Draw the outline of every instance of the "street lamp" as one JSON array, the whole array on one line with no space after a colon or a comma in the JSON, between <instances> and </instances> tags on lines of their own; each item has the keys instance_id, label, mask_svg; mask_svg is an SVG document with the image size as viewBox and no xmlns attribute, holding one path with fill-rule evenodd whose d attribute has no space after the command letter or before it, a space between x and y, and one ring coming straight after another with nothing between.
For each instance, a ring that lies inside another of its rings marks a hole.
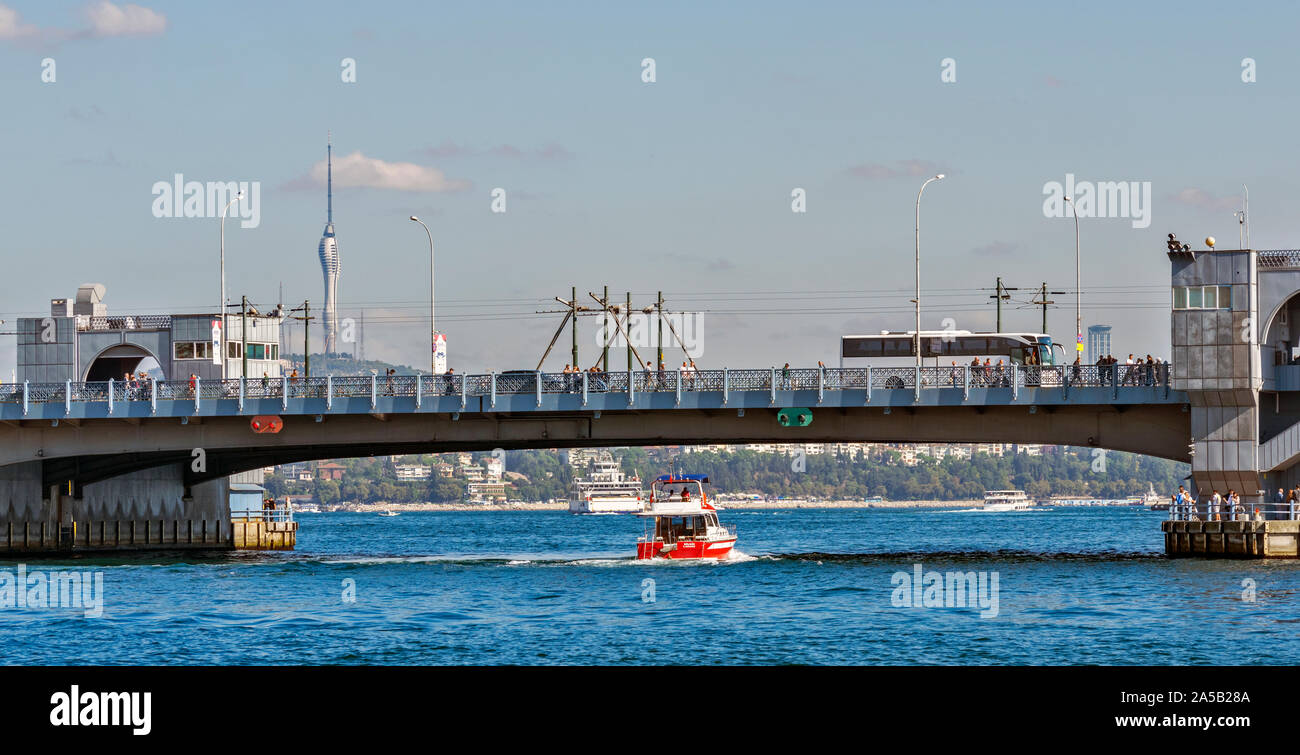
<instances>
[{"instance_id":1,"label":"street lamp","mask_svg":"<svg viewBox=\"0 0 1300 755\"><path fill-rule=\"evenodd\" d=\"M228 202L222 212L220 224L220 272L221 296L219 309L222 327L220 342L218 346L223 353L226 349L227 332L226 325L226 289L224 255L224 222L228 211L231 206L243 198L243 193L241 189L233 199ZM220 374L223 381L226 377L226 353L219 354Z\"/></svg>"},{"instance_id":2,"label":"street lamp","mask_svg":"<svg viewBox=\"0 0 1300 755\"><path fill-rule=\"evenodd\" d=\"M431 350L430 354L431 364L431 374L437 374L436 353L437 346L436 341L435 312L435 284L434 261L434 247L430 231L426 224L419 220L417 216L412 215L409 220L419 223L425 230L429 240L430 256L430 314Z\"/></svg>"},{"instance_id":3,"label":"street lamp","mask_svg":"<svg viewBox=\"0 0 1300 755\"><path fill-rule=\"evenodd\" d=\"M1076 357L1081 359L1082 332L1081 323L1081 293L1080 260L1079 231L1077 209L1071 198L1067 196L1063 199L1071 208L1074 220L1076 235L1076 351Z\"/></svg>"},{"instance_id":4,"label":"street lamp","mask_svg":"<svg viewBox=\"0 0 1300 755\"><path fill-rule=\"evenodd\" d=\"M938 174L924 181L918 192L916 206L915 264L916 295L915 302L915 324L914 347L916 357L917 367L922 366L920 330L920 273L919 250L919 212L921 197L927 185L932 182L945 178L945 174Z\"/></svg>"}]
</instances>

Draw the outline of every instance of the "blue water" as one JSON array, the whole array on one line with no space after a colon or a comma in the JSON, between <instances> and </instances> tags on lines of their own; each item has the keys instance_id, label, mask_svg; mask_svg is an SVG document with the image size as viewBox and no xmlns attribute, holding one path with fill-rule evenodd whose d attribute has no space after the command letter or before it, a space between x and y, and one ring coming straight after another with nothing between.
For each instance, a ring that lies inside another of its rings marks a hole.
<instances>
[{"instance_id":1,"label":"blue water","mask_svg":"<svg viewBox=\"0 0 1300 755\"><path fill-rule=\"evenodd\" d=\"M302 515L297 551L286 553L30 561L28 569L55 570L65 565L104 572L103 617L86 619L78 609L0 609L6 664L1186 664L1293 663L1300 654L1300 563L1163 558L1158 512L1101 508L997 513L924 510L853 510L723 511L723 521L739 525L739 555L729 563L646 563L630 558L642 523L629 516L573 516L563 512L427 512L392 517L346 513ZM981 619L979 608L896 608L892 576L919 563L927 570L996 572L999 580L998 615ZM1255 580L1255 601L1243 600L1243 579ZM345 580L355 580L355 602L344 601ZM654 580L654 601L644 600L646 578Z\"/></svg>"}]
</instances>

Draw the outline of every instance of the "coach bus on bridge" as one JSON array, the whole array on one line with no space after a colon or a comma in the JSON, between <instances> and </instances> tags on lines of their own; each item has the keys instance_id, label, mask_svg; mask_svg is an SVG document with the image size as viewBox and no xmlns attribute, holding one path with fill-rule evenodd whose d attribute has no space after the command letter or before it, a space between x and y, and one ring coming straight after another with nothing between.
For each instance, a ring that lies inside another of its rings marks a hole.
<instances>
[{"instance_id":1,"label":"coach bus on bridge","mask_svg":"<svg viewBox=\"0 0 1300 755\"><path fill-rule=\"evenodd\" d=\"M1062 346L1054 343L1049 335L1040 333L986 333L958 330L924 331L920 331L921 357L935 359L935 366L941 366L941 360L948 359L952 361L977 357L982 359L1007 360L1010 364L1048 366L1068 364ZM878 335L847 335L842 337L841 358L914 358L916 333L912 331L883 331Z\"/></svg>"}]
</instances>

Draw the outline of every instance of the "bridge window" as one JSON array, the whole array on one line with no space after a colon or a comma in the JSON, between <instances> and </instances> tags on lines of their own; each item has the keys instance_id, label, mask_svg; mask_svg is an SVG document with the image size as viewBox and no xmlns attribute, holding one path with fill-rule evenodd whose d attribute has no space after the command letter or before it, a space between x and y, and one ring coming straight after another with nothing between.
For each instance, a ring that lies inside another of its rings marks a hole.
<instances>
[{"instance_id":1,"label":"bridge window","mask_svg":"<svg viewBox=\"0 0 1300 755\"><path fill-rule=\"evenodd\" d=\"M174 343L174 356L177 360L200 359L211 359L212 355L211 344L205 340L200 342L178 342Z\"/></svg>"},{"instance_id":2,"label":"bridge window","mask_svg":"<svg viewBox=\"0 0 1300 755\"><path fill-rule=\"evenodd\" d=\"M246 346L246 355L248 359L261 360L277 360L279 344L248 343Z\"/></svg>"},{"instance_id":3,"label":"bridge window","mask_svg":"<svg viewBox=\"0 0 1300 755\"><path fill-rule=\"evenodd\" d=\"M1200 309L1231 309L1231 286L1192 286L1190 287L1176 287L1172 288L1173 298L1173 309L1177 310Z\"/></svg>"}]
</instances>

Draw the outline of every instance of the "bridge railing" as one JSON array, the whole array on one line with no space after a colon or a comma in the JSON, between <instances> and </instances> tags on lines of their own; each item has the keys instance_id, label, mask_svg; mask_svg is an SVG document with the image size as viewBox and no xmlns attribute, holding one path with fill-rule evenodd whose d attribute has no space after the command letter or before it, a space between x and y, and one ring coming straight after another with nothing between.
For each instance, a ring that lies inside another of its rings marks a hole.
<instances>
[{"instance_id":1,"label":"bridge railing","mask_svg":"<svg viewBox=\"0 0 1300 755\"><path fill-rule=\"evenodd\" d=\"M1169 519L1175 521L1252 521L1257 519L1272 520L1293 520L1300 519L1300 502L1243 504L1232 508L1225 503L1215 505L1209 501L1187 504L1171 504L1169 510Z\"/></svg>"},{"instance_id":2,"label":"bridge railing","mask_svg":"<svg viewBox=\"0 0 1300 755\"><path fill-rule=\"evenodd\" d=\"M231 511L231 521L294 522L293 511L279 503L274 509L254 509Z\"/></svg>"},{"instance_id":3,"label":"bridge railing","mask_svg":"<svg viewBox=\"0 0 1300 755\"><path fill-rule=\"evenodd\" d=\"M333 395L340 398L357 397L369 397L372 389L372 376L357 376L355 377L337 377L332 380ZM312 381L319 380L312 377ZM380 381L377 377L376 384ZM386 377L384 381L390 379Z\"/></svg>"},{"instance_id":4,"label":"bridge railing","mask_svg":"<svg viewBox=\"0 0 1300 755\"><path fill-rule=\"evenodd\" d=\"M956 365L918 368L914 367L778 368L736 370L645 370L575 373L516 372L479 375L364 376L296 378L252 378L241 384L244 399L281 398L287 388L288 398L414 397L418 390L422 398L461 395L479 397L496 395L533 395L540 389L543 394L577 393L583 390L584 376L588 393L627 393L631 379L633 393L730 391L841 390L847 389L914 390L919 373L921 389L966 388L1011 388L1013 378L1017 388L1054 387L1118 387L1169 386L1169 364L1152 365L1064 366ZM0 385L0 403L107 402L123 402L161 400L196 400L234 399L241 395L240 379L225 380L38 383Z\"/></svg>"}]
</instances>

